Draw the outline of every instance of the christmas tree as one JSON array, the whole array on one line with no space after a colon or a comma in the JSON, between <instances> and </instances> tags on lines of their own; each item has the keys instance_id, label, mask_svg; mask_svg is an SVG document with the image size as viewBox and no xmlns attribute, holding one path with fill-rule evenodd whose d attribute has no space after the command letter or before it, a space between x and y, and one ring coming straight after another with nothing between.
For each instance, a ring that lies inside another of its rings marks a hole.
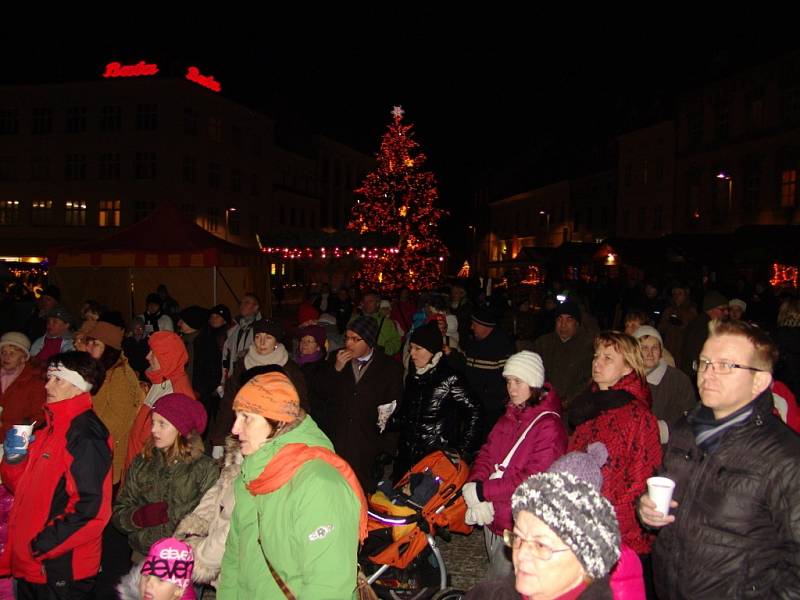
<instances>
[{"instance_id":1,"label":"christmas tree","mask_svg":"<svg viewBox=\"0 0 800 600\"><path fill-rule=\"evenodd\" d=\"M348 228L362 233L376 232L397 237L397 251L388 253L378 260L363 263L357 277L369 287L390 291L405 286L413 290L430 289L440 282L447 250L437 234L438 221L446 212L434 205L439 197L433 172L421 169L427 157L418 150L419 145L413 138L412 126L401 123L404 112L399 105L392 110L393 120L382 139L377 168L366 176L360 188L354 191L358 198L353 208Z\"/></svg>"}]
</instances>

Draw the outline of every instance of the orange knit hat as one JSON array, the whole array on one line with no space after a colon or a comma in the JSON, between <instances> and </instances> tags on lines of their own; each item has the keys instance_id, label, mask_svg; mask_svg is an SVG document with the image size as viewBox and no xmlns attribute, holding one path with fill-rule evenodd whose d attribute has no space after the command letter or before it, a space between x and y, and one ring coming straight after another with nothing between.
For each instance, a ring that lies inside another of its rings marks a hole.
<instances>
[{"instance_id":1,"label":"orange knit hat","mask_svg":"<svg viewBox=\"0 0 800 600\"><path fill-rule=\"evenodd\" d=\"M233 410L258 414L267 418L285 422L293 422L298 418L300 405L298 393L289 379L284 374L272 372L255 376L242 387L234 399Z\"/></svg>"}]
</instances>

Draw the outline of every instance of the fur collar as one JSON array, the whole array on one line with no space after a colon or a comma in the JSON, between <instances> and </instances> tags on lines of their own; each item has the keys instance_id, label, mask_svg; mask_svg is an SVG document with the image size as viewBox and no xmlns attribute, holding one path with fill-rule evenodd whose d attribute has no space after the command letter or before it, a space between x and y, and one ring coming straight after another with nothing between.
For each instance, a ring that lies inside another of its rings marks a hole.
<instances>
[{"instance_id":1,"label":"fur collar","mask_svg":"<svg viewBox=\"0 0 800 600\"><path fill-rule=\"evenodd\" d=\"M615 389L603 390L591 390L591 388L576 398L568 412L568 421L573 430L583 423L594 419L604 412L624 406L636 399L631 393L624 390Z\"/></svg>"}]
</instances>

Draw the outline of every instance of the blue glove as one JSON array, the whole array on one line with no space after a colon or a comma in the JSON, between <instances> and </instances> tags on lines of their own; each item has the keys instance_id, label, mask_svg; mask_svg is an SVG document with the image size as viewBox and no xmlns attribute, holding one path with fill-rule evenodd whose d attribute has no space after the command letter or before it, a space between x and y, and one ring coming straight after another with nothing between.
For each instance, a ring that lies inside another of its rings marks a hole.
<instances>
[{"instance_id":1,"label":"blue glove","mask_svg":"<svg viewBox=\"0 0 800 600\"><path fill-rule=\"evenodd\" d=\"M10 461L16 462L27 456L28 450L22 436L14 433L13 430L9 430L3 443L4 456ZM29 439L29 444L35 440L35 435L31 435Z\"/></svg>"}]
</instances>

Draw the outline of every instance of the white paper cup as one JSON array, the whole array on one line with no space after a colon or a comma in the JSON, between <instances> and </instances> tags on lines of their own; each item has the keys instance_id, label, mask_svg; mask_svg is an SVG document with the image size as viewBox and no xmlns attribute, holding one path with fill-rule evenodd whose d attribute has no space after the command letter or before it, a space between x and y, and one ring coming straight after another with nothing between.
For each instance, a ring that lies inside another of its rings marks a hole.
<instances>
[{"instance_id":1,"label":"white paper cup","mask_svg":"<svg viewBox=\"0 0 800 600\"><path fill-rule=\"evenodd\" d=\"M656 504L656 510L665 515L669 515L670 504L675 486L675 482L669 478L663 477L651 477L647 479L648 493L649 498Z\"/></svg>"},{"instance_id":2,"label":"white paper cup","mask_svg":"<svg viewBox=\"0 0 800 600\"><path fill-rule=\"evenodd\" d=\"M13 425L11 429L14 434L20 436L24 441L24 449L28 448L30 438L32 434L33 429L33 425Z\"/></svg>"}]
</instances>

